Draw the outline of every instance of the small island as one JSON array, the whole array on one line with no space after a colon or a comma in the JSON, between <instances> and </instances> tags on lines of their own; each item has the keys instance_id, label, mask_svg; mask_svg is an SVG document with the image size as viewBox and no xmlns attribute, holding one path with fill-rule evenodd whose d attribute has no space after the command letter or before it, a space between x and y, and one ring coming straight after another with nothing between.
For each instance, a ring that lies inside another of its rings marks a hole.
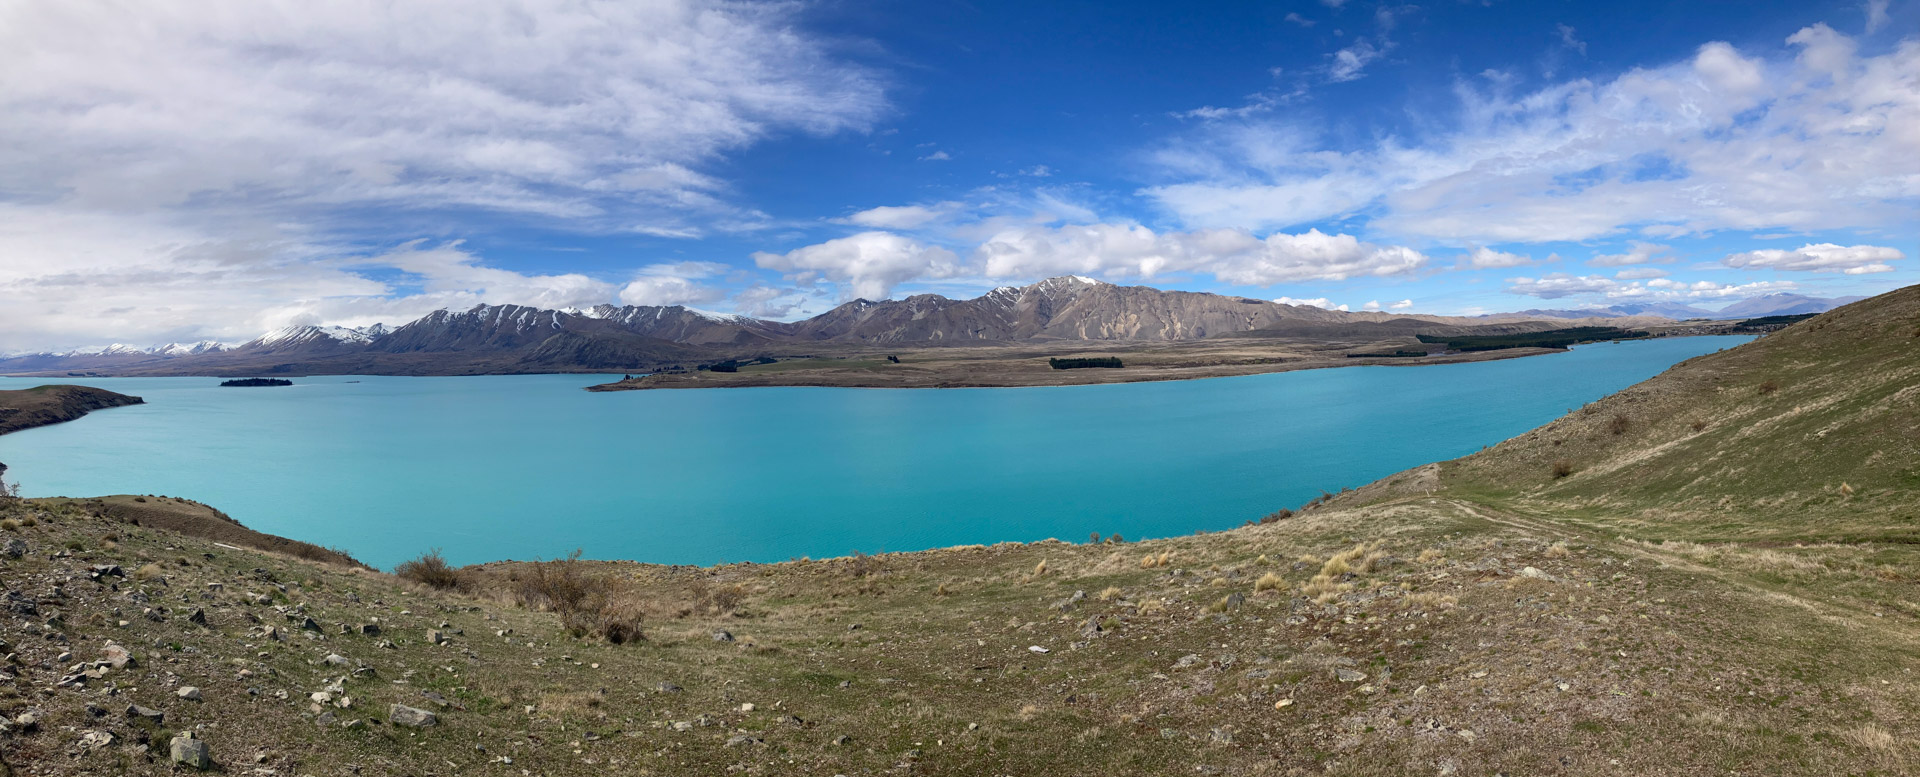
<instances>
[{"instance_id":1,"label":"small island","mask_svg":"<svg viewBox=\"0 0 1920 777\"><path fill-rule=\"evenodd\" d=\"M293 386L293 381L283 379L261 378L245 378L243 379L234 379L223 381L220 385L224 387L253 387L276 386Z\"/></svg>"}]
</instances>

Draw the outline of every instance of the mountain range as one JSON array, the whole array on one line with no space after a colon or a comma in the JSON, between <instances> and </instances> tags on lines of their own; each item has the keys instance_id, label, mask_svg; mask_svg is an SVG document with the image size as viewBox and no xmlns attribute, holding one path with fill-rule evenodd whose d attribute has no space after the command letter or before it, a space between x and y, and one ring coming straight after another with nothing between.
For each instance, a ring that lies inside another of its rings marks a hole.
<instances>
[{"instance_id":1,"label":"mountain range","mask_svg":"<svg viewBox=\"0 0 1920 777\"><path fill-rule=\"evenodd\" d=\"M876 302L858 298L809 319L788 323L702 311L682 306L612 306L556 310L517 305L480 305L465 311L440 310L398 327L291 326L236 345L215 342L177 343L146 349L123 345L80 351L26 354L0 360L0 374L77 371L100 374L454 374L574 371L642 371L706 360L806 353L822 346L987 344L1092 341L1188 341L1220 336L1262 336L1351 327L1392 329L1401 333L1430 326L1453 327L1490 323L1489 319L1338 311L1235 296L1118 285L1067 275L1020 287L1001 287L974 299L958 300L932 294ZM1493 318L1505 322L1646 315L1676 317L1671 311L1628 312L1618 307L1571 317L1563 311L1535 311Z\"/></svg>"},{"instance_id":2,"label":"mountain range","mask_svg":"<svg viewBox=\"0 0 1920 777\"><path fill-rule=\"evenodd\" d=\"M1606 307L1568 310L1551 310L1533 309L1510 314L1491 314L1491 318L1519 316L1563 318L1608 318L1653 316L1677 320L1696 319L1732 320L1767 316L1821 313L1866 298L1859 296L1822 298L1782 292L1750 298L1733 303L1718 311L1714 311L1680 303L1663 302L1645 303L1624 303Z\"/></svg>"}]
</instances>

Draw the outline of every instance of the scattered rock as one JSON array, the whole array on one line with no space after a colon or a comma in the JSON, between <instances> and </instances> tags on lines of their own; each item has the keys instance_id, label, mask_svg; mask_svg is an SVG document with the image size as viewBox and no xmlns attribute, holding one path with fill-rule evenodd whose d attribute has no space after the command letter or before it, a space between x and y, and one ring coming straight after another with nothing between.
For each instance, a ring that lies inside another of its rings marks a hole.
<instances>
[{"instance_id":1,"label":"scattered rock","mask_svg":"<svg viewBox=\"0 0 1920 777\"><path fill-rule=\"evenodd\" d=\"M200 608L194 608L190 613L187 619L189 622L203 626L208 624L204 610Z\"/></svg>"},{"instance_id":2,"label":"scattered rock","mask_svg":"<svg viewBox=\"0 0 1920 777\"><path fill-rule=\"evenodd\" d=\"M157 710L136 705L129 705L125 711L125 716L130 720L144 720L157 725L163 724L165 717L164 712Z\"/></svg>"},{"instance_id":3,"label":"scattered rock","mask_svg":"<svg viewBox=\"0 0 1920 777\"><path fill-rule=\"evenodd\" d=\"M103 650L104 658L113 669L124 669L131 666L137 666L137 660L128 649L116 643L108 643Z\"/></svg>"},{"instance_id":4,"label":"scattered rock","mask_svg":"<svg viewBox=\"0 0 1920 777\"><path fill-rule=\"evenodd\" d=\"M310 617L303 617L299 627L301 630L317 632L322 630L320 624L314 619Z\"/></svg>"},{"instance_id":5,"label":"scattered rock","mask_svg":"<svg viewBox=\"0 0 1920 777\"><path fill-rule=\"evenodd\" d=\"M443 631L435 629L428 631L426 636L427 640L430 644L439 645L447 643L449 640L447 634Z\"/></svg>"},{"instance_id":6,"label":"scattered rock","mask_svg":"<svg viewBox=\"0 0 1920 777\"><path fill-rule=\"evenodd\" d=\"M1037 645L1030 645L1027 649L1031 652L1038 654L1046 654L1051 652L1050 649Z\"/></svg>"},{"instance_id":7,"label":"scattered rock","mask_svg":"<svg viewBox=\"0 0 1920 777\"><path fill-rule=\"evenodd\" d=\"M170 741L170 757L173 762L198 770L205 770L211 768L213 764L207 743L203 740L193 738L191 734L183 734Z\"/></svg>"},{"instance_id":8,"label":"scattered rock","mask_svg":"<svg viewBox=\"0 0 1920 777\"><path fill-rule=\"evenodd\" d=\"M1294 704L1294 700L1290 698L1287 698L1276 701L1273 705L1275 709L1283 709L1291 706Z\"/></svg>"},{"instance_id":9,"label":"scattered rock","mask_svg":"<svg viewBox=\"0 0 1920 777\"><path fill-rule=\"evenodd\" d=\"M183 686L175 690L176 697L188 701L198 701L202 700L202 692L198 687L192 686Z\"/></svg>"},{"instance_id":10,"label":"scattered rock","mask_svg":"<svg viewBox=\"0 0 1920 777\"><path fill-rule=\"evenodd\" d=\"M715 630L711 636L712 640L716 642L731 642L735 641L734 636L729 632L725 630Z\"/></svg>"},{"instance_id":11,"label":"scattered rock","mask_svg":"<svg viewBox=\"0 0 1920 777\"><path fill-rule=\"evenodd\" d=\"M323 663L333 666L345 666L350 663L349 659L338 654L329 654L323 659Z\"/></svg>"},{"instance_id":12,"label":"scattered rock","mask_svg":"<svg viewBox=\"0 0 1920 777\"><path fill-rule=\"evenodd\" d=\"M14 538L9 540L5 543L4 550L5 555L11 559L18 559L24 557L29 551L28 546L22 539Z\"/></svg>"},{"instance_id":13,"label":"scattered rock","mask_svg":"<svg viewBox=\"0 0 1920 777\"><path fill-rule=\"evenodd\" d=\"M382 633L379 625L375 623L365 623L358 626L358 632L363 636L378 636Z\"/></svg>"},{"instance_id":14,"label":"scattered rock","mask_svg":"<svg viewBox=\"0 0 1920 777\"><path fill-rule=\"evenodd\" d=\"M746 734L738 734L729 738L726 743L726 746L731 747L764 744L763 740L751 736Z\"/></svg>"},{"instance_id":15,"label":"scattered rock","mask_svg":"<svg viewBox=\"0 0 1920 777\"><path fill-rule=\"evenodd\" d=\"M112 744L116 740L111 732L96 730L89 730L82 735L81 742L82 746L91 749L103 748Z\"/></svg>"},{"instance_id":16,"label":"scattered rock","mask_svg":"<svg viewBox=\"0 0 1920 777\"><path fill-rule=\"evenodd\" d=\"M437 725L437 716L433 713L426 710L411 707L395 703L389 706L389 719L394 725L415 728L423 728Z\"/></svg>"},{"instance_id":17,"label":"scattered rock","mask_svg":"<svg viewBox=\"0 0 1920 777\"><path fill-rule=\"evenodd\" d=\"M675 693L683 690L682 686L669 682L662 681L656 686L658 691L665 693Z\"/></svg>"},{"instance_id":18,"label":"scattered rock","mask_svg":"<svg viewBox=\"0 0 1920 777\"><path fill-rule=\"evenodd\" d=\"M1367 675L1358 671L1342 667L1335 670L1335 675L1337 680L1348 683L1357 682L1366 679Z\"/></svg>"}]
</instances>

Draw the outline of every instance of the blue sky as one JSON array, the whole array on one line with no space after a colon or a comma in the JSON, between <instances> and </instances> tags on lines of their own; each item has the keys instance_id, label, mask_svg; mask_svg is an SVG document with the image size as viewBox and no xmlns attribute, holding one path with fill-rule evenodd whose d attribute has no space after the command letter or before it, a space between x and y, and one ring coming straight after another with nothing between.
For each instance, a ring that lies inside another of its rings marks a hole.
<instances>
[{"instance_id":1,"label":"blue sky","mask_svg":"<svg viewBox=\"0 0 1920 777\"><path fill-rule=\"evenodd\" d=\"M1443 314L1670 301L1712 308L1761 293L1870 294L1914 282L1916 206L1920 206L1920 17L1917 3L1114 3L605 3L580 0L392 4L247 3L7 4L0 21L0 350L249 337L286 324L400 323L436 308L479 304L673 304L783 318L812 315L846 300L933 292L959 297L1059 274L1338 306Z\"/></svg>"}]
</instances>

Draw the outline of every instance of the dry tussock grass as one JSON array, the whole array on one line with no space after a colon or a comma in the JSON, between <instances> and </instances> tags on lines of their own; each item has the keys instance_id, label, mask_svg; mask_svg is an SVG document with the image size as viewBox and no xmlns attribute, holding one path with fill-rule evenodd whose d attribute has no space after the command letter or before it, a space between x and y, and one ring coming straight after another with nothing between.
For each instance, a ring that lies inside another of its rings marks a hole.
<instances>
[{"instance_id":1,"label":"dry tussock grass","mask_svg":"<svg viewBox=\"0 0 1920 777\"><path fill-rule=\"evenodd\" d=\"M1253 591L1257 594L1264 591L1271 590L1278 592L1283 592L1287 590L1287 583L1280 575L1273 573L1266 573L1256 580Z\"/></svg>"},{"instance_id":2,"label":"dry tussock grass","mask_svg":"<svg viewBox=\"0 0 1920 777\"><path fill-rule=\"evenodd\" d=\"M1123 594L1122 589L1113 586L1109 586L1098 593L1097 598L1102 601L1109 601L1118 598Z\"/></svg>"}]
</instances>

